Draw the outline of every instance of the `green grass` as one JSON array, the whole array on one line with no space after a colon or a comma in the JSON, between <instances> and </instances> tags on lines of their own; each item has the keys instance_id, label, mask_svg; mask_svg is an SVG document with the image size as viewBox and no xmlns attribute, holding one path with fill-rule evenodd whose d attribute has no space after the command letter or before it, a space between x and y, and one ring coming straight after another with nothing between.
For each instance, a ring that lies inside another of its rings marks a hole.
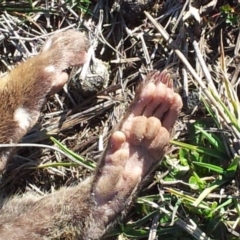
<instances>
[{"instance_id":1,"label":"green grass","mask_svg":"<svg viewBox=\"0 0 240 240\"><path fill-rule=\"evenodd\" d=\"M173 64L177 65L178 73L183 66L190 76L192 87L199 92L200 104L197 114L190 115L185 136L171 141L174 150L168 154L159 166L153 180L144 188L126 219L109 232L108 236L114 236L119 239L154 239L154 235L166 240L211 239L215 240L226 239L232 240L240 239L238 232L234 232L235 226L240 226L239 176L239 168L240 107L236 89L232 84L229 78L229 64L226 60L224 44L229 41L228 36L220 33L220 38L211 39L219 41L220 51L216 65L221 75L213 76L214 69L210 72L207 66L209 59L199 53L197 41L187 39L189 42L191 54L195 54L197 59L200 63L202 76L194 68L194 62L190 64L184 52L170 37L175 37L167 33L169 27L161 26L161 24L146 14L146 23L154 25L152 29L146 29L149 55L153 53L152 41L154 46L159 41L159 49L164 49L159 55L160 57L154 63L168 54L174 60ZM102 25L97 25L101 32L99 36L99 47L103 51L108 45L115 50L105 54L109 58L113 56L122 57L125 49L120 52L121 48L119 43L131 39L131 44L136 46L141 45L134 34L123 38L120 33L120 27L124 30L124 25L117 25L114 29L112 23L107 21ZM51 141L62 151L69 156L69 160L65 158L61 161L55 162L45 162L36 167L41 170L54 168L60 169L75 167L79 165L91 171L96 167L96 163L76 153L61 143L61 139L50 137ZM224 1L223 5L219 7L217 16L222 17L219 21L215 20L215 14L205 16L205 25L210 38L216 33L214 26L220 26L219 22L224 22L226 28L230 26L239 30L239 4L234 7L229 5L228 1ZM45 9L45 1L23 1L18 5L11 5L6 1L0 1L0 10L10 12L22 12L28 14L32 14L36 12L46 12L53 15L57 13L56 8ZM87 0L79 1L70 0L65 2L66 18L69 13L68 9L72 9L77 15L83 12L93 16L89 9L91 2ZM122 74L122 65L110 64L110 68L114 70L112 76L116 84L122 84L122 78L118 83L115 77ZM121 18L115 12L110 12L114 19L118 21L113 24L119 24ZM161 42L158 34L154 36L151 43L150 38L153 33L158 33L167 42ZM128 74L142 65L132 66L131 71L125 66L127 70L124 74ZM45 22L40 22L42 32L44 32ZM195 21L191 18L186 22L190 25ZM118 33L111 39L115 29ZM69 18L67 23L71 23L73 18ZM58 28L58 20L53 27ZM105 14L110 8L104 8ZM97 121L104 119L97 116ZM17 23L13 29L17 29ZM105 40L102 36L107 36ZM114 72L118 68L119 72Z\"/></svg>"}]
</instances>

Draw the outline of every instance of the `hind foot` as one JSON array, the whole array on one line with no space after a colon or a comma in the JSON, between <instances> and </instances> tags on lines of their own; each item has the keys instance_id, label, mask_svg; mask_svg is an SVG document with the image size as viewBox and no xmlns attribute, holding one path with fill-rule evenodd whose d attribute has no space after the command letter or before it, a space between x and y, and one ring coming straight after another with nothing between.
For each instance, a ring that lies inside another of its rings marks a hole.
<instances>
[{"instance_id":1,"label":"hind foot","mask_svg":"<svg viewBox=\"0 0 240 240\"><path fill-rule=\"evenodd\" d=\"M108 220L118 212L121 212L131 200L138 188L141 182L152 170L159 162L167 151L169 143L172 128L182 107L182 101L179 95L174 93L172 81L169 74L166 70L162 72L154 72L148 75L144 84L142 84L136 93L135 99L127 112L118 129L110 136L109 144L102 161L97 172L93 192L97 206L101 206L104 210Z\"/></svg>"}]
</instances>

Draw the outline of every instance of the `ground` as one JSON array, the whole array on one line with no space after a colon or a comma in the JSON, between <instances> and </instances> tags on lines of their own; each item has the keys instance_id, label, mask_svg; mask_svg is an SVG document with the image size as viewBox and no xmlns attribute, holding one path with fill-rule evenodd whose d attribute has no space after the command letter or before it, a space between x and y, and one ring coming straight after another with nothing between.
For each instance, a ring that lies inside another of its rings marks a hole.
<instances>
[{"instance_id":1,"label":"ground","mask_svg":"<svg viewBox=\"0 0 240 240\"><path fill-rule=\"evenodd\" d=\"M146 6L146 10L157 20L158 26L143 11L144 6L140 9L132 4L130 9L125 0L124 9L119 10L117 2L94 1L90 4L83 2L67 1L63 5L38 0L31 7L29 1L1 3L0 8L7 11L1 13L1 70L3 74L15 64L37 53L43 43L50 33L58 29L73 28L80 28L88 34L93 46L93 60L101 59L110 75L108 80L105 73L97 74L99 85L95 88L91 85L91 93L84 94L82 84L77 78L84 79L84 74L79 73L61 93L49 97L38 124L24 139L23 143L43 143L49 145L53 144L48 135L52 136L87 161L84 166L79 166L55 151L44 148L20 148L17 157L3 178L1 188L6 195L17 192L34 191L40 194L79 181L91 172L107 140L111 130L119 121L133 96L138 82L152 69L161 70L168 67L173 75L175 89L182 95L184 108L175 128L175 138L179 142L173 142L173 146L165 160L158 169L153 180L146 187L134 208L122 225L115 228L111 234L129 239L154 238L156 224L159 239L162 235L169 239L199 239L199 235L204 235L212 239L238 239L239 198L238 143L239 133L238 93L239 63L239 4L229 1L190 1L191 5L178 1L152 1L152 6ZM179 49L195 71L196 76L175 49ZM166 37L159 29L162 25L166 31ZM91 78L96 77L96 73L92 70ZM165 41L169 36L173 41Z\"/></svg>"}]
</instances>

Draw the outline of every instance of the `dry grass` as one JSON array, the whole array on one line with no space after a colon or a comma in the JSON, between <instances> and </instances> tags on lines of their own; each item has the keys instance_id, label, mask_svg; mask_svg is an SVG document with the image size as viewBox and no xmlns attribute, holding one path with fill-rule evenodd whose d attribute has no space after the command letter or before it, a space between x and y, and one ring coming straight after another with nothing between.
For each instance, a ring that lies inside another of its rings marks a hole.
<instances>
[{"instance_id":1,"label":"dry grass","mask_svg":"<svg viewBox=\"0 0 240 240\"><path fill-rule=\"evenodd\" d=\"M171 68L174 78L175 89L183 96L184 108L180 118L176 125L176 136L180 141L192 143L191 129L198 120L208 119L207 130L228 134L225 144L227 155L221 166L229 166L233 157L239 154L239 143L234 142L239 136L239 129L232 124L221 105L220 99L231 109L228 104L229 98L225 98L226 88L222 88L223 82L228 82L237 97L239 76L239 60L240 36L239 27L240 15L239 4L228 5L228 1L187 1L157 0L150 6L146 6L146 12L139 8L118 5L118 1L103 0L90 2L84 1L1 1L0 6L1 13L0 20L1 42L0 47L1 71L3 75L16 64L36 54L43 43L54 31L75 28L85 31L88 35L91 42L90 52L92 56L91 66L97 57L106 63L109 79L106 73L92 72L91 78L85 69L76 75L76 70L72 72L73 77L63 91L49 98L38 123L30 133L23 139L23 143L41 143L52 145L49 134L91 163L96 162L113 126L119 121L133 96L135 87L139 81L145 77L146 73L153 69ZM206 196L207 204L211 205L223 196L219 190L223 189L227 197L234 196L236 201L234 206L221 207L224 211L209 218L206 214L200 211L201 206L185 204L189 201L195 201L180 195L193 196L196 200L205 190L195 191L189 187L188 177L190 171L195 171L191 164L187 165L185 170L179 170L176 175L171 174L180 161L179 147L174 146L166 162L159 169L163 174L146 188L136 207L120 230L115 228L116 235L122 233L120 237L154 239L156 233L169 239L201 239L223 239L239 239L238 229L240 216L239 199L239 174L237 170L224 184L220 184ZM87 176L91 170L73 163L62 154L47 148L21 147L12 163L2 179L1 190L6 194L28 191L35 191L41 194L57 189L62 185L70 185ZM204 173L196 171L202 180L207 181L206 177L217 179L213 172ZM217 114L218 121L209 115L206 109L213 105L213 115ZM81 85L85 77L90 86ZM93 86L96 79L100 80L100 85ZM180 146L181 151L185 151L185 146ZM234 99L234 103L238 106L238 100ZM149 193L156 195L151 199ZM165 181L174 177L174 181ZM165 222L163 215L168 216ZM201 198L200 204L205 204ZM170 160L175 163L169 165ZM199 207L198 211L192 207ZM144 221L144 214L148 215Z\"/></svg>"}]
</instances>

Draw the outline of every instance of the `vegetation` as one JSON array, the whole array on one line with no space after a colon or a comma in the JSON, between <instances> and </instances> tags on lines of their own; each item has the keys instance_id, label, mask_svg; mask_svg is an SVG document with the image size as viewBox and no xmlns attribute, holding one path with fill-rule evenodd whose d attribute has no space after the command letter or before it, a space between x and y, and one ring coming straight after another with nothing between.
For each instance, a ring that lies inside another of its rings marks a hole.
<instances>
[{"instance_id":1,"label":"vegetation","mask_svg":"<svg viewBox=\"0 0 240 240\"><path fill-rule=\"evenodd\" d=\"M183 96L184 108L176 125L175 138L172 142L172 149L159 166L152 181L145 187L133 208L125 220L108 234L116 239L158 239L193 239L227 239L231 240L240 239L240 205L239 196L240 177L239 170L240 148L240 116L239 93L240 5L237 1L190 1L154 0L152 5L141 5L140 11L135 5L118 4L118 1L90 1L86 0L58 1L0 1L0 48L1 70L3 74L19 61L36 54L45 39L53 32L59 29L78 28L88 33L92 46L92 57L102 59L108 67L110 78L102 84L104 88L94 91L90 97L86 98L77 76L72 79L61 93L49 98L38 125L22 141L27 144L42 143L49 145L55 144L64 154L48 148L31 148L21 147L18 152L18 156L2 179L1 190L10 195L17 192L34 191L43 194L64 184L69 185L79 181L93 170L100 154L99 147L105 144L112 128L119 120L134 94L134 90L140 78L152 69L171 68L174 76L175 89Z\"/></svg>"}]
</instances>

